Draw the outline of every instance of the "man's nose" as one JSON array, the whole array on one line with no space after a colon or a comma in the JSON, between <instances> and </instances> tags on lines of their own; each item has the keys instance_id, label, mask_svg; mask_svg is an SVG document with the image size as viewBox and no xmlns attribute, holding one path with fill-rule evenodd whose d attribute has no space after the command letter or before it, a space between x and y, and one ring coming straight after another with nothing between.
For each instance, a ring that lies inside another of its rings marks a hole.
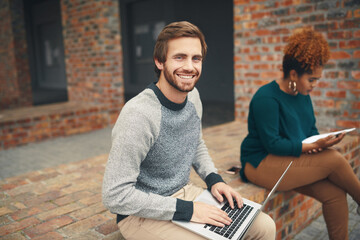
<instances>
[{"instance_id":1,"label":"man's nose","mask_svg":"<svg viewBox=\"0 0 360 240\"><path fill-rule=\"evenodd\" d=\"M192 61L190 58L188 61L187 59L184 63L183 68L185 70L192 71L194 70L194 66Z\"/></svg>"}]
</instances>

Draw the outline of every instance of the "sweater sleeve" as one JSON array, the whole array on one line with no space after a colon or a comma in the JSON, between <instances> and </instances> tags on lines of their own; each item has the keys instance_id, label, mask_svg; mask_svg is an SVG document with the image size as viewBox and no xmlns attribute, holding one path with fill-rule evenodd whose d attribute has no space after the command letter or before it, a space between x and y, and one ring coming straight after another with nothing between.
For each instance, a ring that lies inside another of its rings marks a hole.
<instances>
[{"instance_id":1,"label":"sweater sleeve","mask_svg":"<svg viewBox=\"0 0 360 240\"><path fill-rule=\"evenodd\" d=\"M224 182L221 176L218 174L211 157L210 156L207 148L205 142L202 137L202 130L199 137L198 148L197 146L196 156L193 163L193 167L199 176L204 180L206 184L208 189L211 190L211 186L219 182ZM201 123L202 113L202 106L199 94L196 88L191 94L190 98L194 105Z\"/></svg>"},{"instance_id":2,"label":"sweater sleeve","mask_svg":"<svg viewBox=\"0 0 360 240\"><path fill-rule=\"evenodd\" d=\"M319 134L318 130L316 126L316 120L314 112L312 103L310 97L308 97L308 100L311 111L311 117L312 115L311 121L312 123L310 133L305 137L311 137L309 136L317 135Z\"/></svg>"},{"instance_id":3,"label":"sweater sleeve","mask_svg":"<svg viewBox=\"0 0 360 240\"><path fill-rule=\"evenodd\" d=\"M300 156L302 147L301 141L291 141L290 139L280 135L279 126L280 126L279 105L275 99L270 97L261 97L259 98L253 99L251 108L258 134L262 143L265 148L267 152L275 155L286 156Z\"/></svg>"},{"instance_id":4,"label":"sweater sleeve","mask_svg":"<svg viewBox=\"0 0 360 240\"><path fill-rule=\"evenodd\" d=\"M168 196L163 196L148 192L143 192L135 187L140 171L140 165L145 158L155 140L159 130L158 125L151 122L154 118L150 121L148 117L141 111L135 107L125 107L122 110L112 132L112 145L105 171L103 182L102 196L104 205L113 213L124 215L132 215L147 218L162 220L180 219L190 221L193 211L193 203ZM160 116L160 114L155 114L155 116Z\"/></svg>"}]
</instances>

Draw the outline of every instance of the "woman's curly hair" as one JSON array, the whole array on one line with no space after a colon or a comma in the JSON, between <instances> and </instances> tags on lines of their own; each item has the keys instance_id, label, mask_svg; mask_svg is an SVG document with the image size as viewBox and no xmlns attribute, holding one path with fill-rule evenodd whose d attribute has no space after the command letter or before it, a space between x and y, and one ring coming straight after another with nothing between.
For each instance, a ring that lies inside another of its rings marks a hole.
<instances>
[{"instance_id":1,"label":"woman's curly hair","mask_svg":"<svg viewBox=\"0 0 360 240\"><path fill-rule=\"evenodd\" d=\"M330 53L329 46L327 42L324 37L320 34L311 29L303 29L289 37L288 43L284 49L283 67L284 77L287 78L289 74L290 70L295 70L297 74L301 76L305 73L312 73L316 67L324 66L330 57Z\"/></svg>"}]
</instances>

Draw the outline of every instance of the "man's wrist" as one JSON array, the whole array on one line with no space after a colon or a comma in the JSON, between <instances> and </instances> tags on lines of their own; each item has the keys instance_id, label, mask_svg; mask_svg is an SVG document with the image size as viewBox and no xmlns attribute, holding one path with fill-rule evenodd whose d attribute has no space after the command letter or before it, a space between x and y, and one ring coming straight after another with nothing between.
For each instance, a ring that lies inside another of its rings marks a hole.
<instances>
[{"instance_id":1,"label":"man's wrist","mask_svg":"<svg viewBox=\"0 0 360 240\"><path fill-rule=\"evenodd\" d=\"M194 208L193 203L192 201L187 201L180 199L177 198L176 207L176 212L174 213L173 220L179 220L186 221L190 221L192 217Z\"/></svg>"},{"instance_id":2,"label":"man's wrist","mask_svg":"<svg viewBox=\"0 0 360 240\"><path fill-rule=\"evenodd\" d=\"M216 184L217 183L221 182L225 182L219 174L212 172L214 173L210 173L205 179L205 182L207 186L207 188L210 192L212 187L212 186Z\"/></svg>"}]
</instances>

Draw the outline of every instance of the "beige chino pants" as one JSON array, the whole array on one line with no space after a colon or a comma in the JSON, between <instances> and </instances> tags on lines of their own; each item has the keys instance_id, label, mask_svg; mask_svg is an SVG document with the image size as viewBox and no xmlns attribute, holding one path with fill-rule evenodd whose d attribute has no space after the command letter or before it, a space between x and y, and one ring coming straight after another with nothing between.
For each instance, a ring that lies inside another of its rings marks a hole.
<instances>
[{"instance_id":1,"label":"beige chino pants","mask_svg":"<svg viewBox=\"0 0 360 240\"><path fill-rule=\"evenodd\" d=\"M125 239L130 240L185 240L203 240L204 238L200 236L174 224L170 221L165 221L141 218L133 216L130 216L119 222L118 226ZM261 212L257 217L254 223L250 229L245 239L253 239L274 240L276 231L274 221L265 213ZM196 197L202 193L203 189L192 184L189 184L171 196L189 201L193 201Z\"/></svg>"}]
</instances>

